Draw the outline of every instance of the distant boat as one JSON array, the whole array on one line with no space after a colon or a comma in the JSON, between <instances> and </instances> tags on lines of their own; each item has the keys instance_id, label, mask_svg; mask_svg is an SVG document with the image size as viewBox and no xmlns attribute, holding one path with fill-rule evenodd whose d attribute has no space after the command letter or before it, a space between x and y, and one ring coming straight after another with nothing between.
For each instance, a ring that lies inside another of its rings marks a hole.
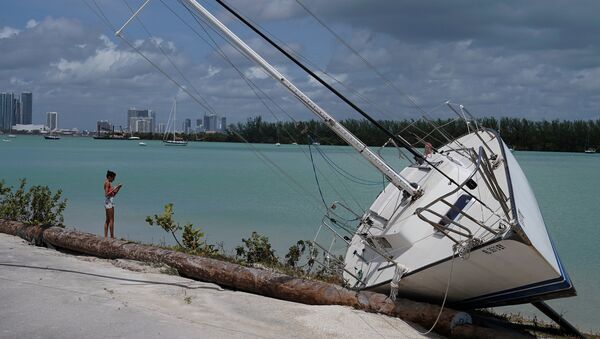
<instances>
[{"instance_id":1,"label":"distant boat","mask_svg":"<svg viewBox=\"0 0 600 339\"><path fill-rule=\"evenodd\" d=\"M9 133L8 138L16 138L16 135L12 134L10 134Z\"/></svg>"},{"instance_id":2,"label":"distant boat","mask_svg":"<svg viewBox=\"0 0 600 339\"><path fill-rule=\"evenodd\" d=\"M146 146L148 145L144 142L139 142L139 146Z\"/></svg>"},{"instance_id":3,"label":"distant boat","mask_svg":"<svg viewBox=\"0 0 600 339\"><path fill-rule=\"evenodd\" d=\"M140 137L134 136L132 136L127 139L129 140L140 140Z\"/></svg>"},{"instance_id":4,"label":"distant boat","mask_svg":"<svg viewBox=\"0 0 600 339\"><path fill-rule=\"evenodd\" d=\"M278 142L274 145L278 147L281 146L281 143Z\"/></svg>"},{"instance_id":5,"label":"distant boat","mask_svg":"<svg viewBox=\"0 0 600 339\"><path fill-rule=\"evenodd\" d=\"M298 143L297 142L293 142L292 145L298 145Z\"/></svg>"},{"instance_id":6,"label":"distant boat","mask_svg":"<svg viewBox=\"0 0 600 339\"><path fill-rule=\"evenodd\" d=\"M8 139L2 139L3 142L12 142L12 140Z\"/></svg>"},{"instance_id":7,"label":"distant boat","mask_svg":"<svg viewBox=\"0 0 600 339\"><path fill-rule=\"evenodd\" d=\"M584 150L584 153L589 153L587 154L596 153L597 149L596 151L596 148L588 148Z\"/></svg>"},{"instance_id":8,"label":"distant boat","mask_svg":"<svg viewBox=\"0 0 600 339\"><path fill-rule=\"evenodd\" d=\"M163 143L168 146L186 146L188 142L180 138L176 137L175 129L176 115L176 98L174 101L170 115L167 123L167 127L165 133L163 137ZM171 140L170 134L174 135Z\"/></svg>"},{"instance_id":9,"label":"distant boat","mask_svg":"<svg viewBox=\"0 0 600 339\"><path fill-rule=\"evenodd\" d=\"M47 140L59 140L60 138L59 136L55 135L46 135L43 137Z\"/></svg>"},{"instance_id":10,"label":"distant boat","mask_svg":"<svg viewBox=\"0 0 600 339\"><path fill-rule=\"evenodd\" d=\"M320 143L318 142L313 142L312 145L320 145Z\"/></svg>"}]
</instances>

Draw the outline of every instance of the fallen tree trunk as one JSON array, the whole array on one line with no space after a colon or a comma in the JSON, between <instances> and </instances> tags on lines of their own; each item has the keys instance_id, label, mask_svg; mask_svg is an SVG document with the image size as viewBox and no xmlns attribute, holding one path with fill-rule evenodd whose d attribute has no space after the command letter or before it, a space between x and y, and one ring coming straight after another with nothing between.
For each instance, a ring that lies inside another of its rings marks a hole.
<instances>
[{"instance_id":1,"label":"fallen tree trunk","mask_svg":"<svg viewBox=\"0 0 600 339\"><path fill-rule=\"evenodd\" d=\"M351 306L361 310L393 316L419 324L426 328L432 327L440 310L440 306L398 298L395 303L382 294L365 291L356 292L333 284L317 281L298 278L275 272L247 267L214 259L191 255L166 249L119 240L98 237L92 234L55 227L46 228L28 226L18 222L4 220L0 219L0 232L15 235L40 245L42 244L108 259L118 258L163 263L175 268L184 276L230 288L284 300L314 305L340 305ZM470 325L471 319L468 314L445 307L435 328L436 332L447 335L476 337L480 335L499 337L514 337L514 333L485 329Z\"/></svg>"}]
</instances>

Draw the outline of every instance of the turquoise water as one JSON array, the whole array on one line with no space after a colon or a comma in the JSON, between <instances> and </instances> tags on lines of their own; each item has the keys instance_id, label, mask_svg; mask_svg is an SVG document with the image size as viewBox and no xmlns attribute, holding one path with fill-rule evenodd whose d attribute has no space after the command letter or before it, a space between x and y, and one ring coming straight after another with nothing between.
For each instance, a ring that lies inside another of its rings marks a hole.
<instances>
[{"instance_id":1,"label":"turquoise water","mask_svg":"<svg viewBox=\"0 0 600 339\"><path fill-rule=\"evenodd\" d=\"M10 142L0 142L0 178L12 185L25 176L31 184L49 185L53 189L62 189L69 200L64 222L70 227L100 235L103 231L104 212L102 185L107 168L117 172L116 183L124 183L123 189L116 198L116 236L140 241L171 244L172 240L161 230L148 226L144 220L146 216L161 212L165 203L174 203L176 219L182 223L191 222L203 229L210 243L222 242L229 251L254 231L267 235L281 257L297 239L312 239L323 215L323 209L313 173L307 146L281 145L254 145L215 143L191 143L185 147L164 147L160 141L146 141L148 147L140 147L137 141L115 141L76 137L65 137L57 141L50 141L38 136L19 136ZM595 244L600 237L599 178L600 155L565 153L516 152L515 156L528 177L560 256L578 290L578 297L548 302L568 319L585 329L600 330L600 297L597 292L600 281L600 253ZM346 204L357 211L365 209L381 190L381 177L349 147L321 146L328 156L353 175L369 181L372 185L361 185L342 179L332 171L318 154L313 153L325 199L328 203L343 198ZM397 169L406 165L393 151L387 150L384 155ZM264 155L286 174L281 173L258 155ZM531 309L519 307L519 311L529 313Z\"/></svg>"}]
</instances>

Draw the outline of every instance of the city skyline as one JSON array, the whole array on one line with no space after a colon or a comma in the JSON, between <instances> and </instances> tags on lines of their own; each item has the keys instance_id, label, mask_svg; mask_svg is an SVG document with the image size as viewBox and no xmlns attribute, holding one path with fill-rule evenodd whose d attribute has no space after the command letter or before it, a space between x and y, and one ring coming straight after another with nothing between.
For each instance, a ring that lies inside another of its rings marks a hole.
<instances>
[{"instance_id":1,"label":"city skyline","mask_svg":"<svg viewBox=\"0 0 600 339\"><path fill-rule=\"evenodd\" d=\"M35 129L41 125L53 130L50 125L50 114L54 115L53 121L58 121L58 112L43 110L36 119L34 119L33 108L33 92L23 92L19 95L10 91L0 92L0 131L12 129L17 125L34 125ZM166 121L161 121L157 119L157 112L148 108L142 110L132 106L127 109L127 116L123 125L118 121L112 122L108 120L97 120L94 128L80 128L80 126L70 126L65 129L74 129L94 131L98 131L100 126L104 126L100 121L105 121L112 126L119 126L127 131L135 133L146 133L151 131L154 133L159 133L158 125L165 125ZM226 119L223 115L219 121L218 128L212 128L211 131L223 131L222 127ZM190 128L192 119L201 121L204 119L196 119L186 118L184 121L190 120ZM132 122L137 125L132 127ZM193 114L193 118L199 115ZM185 130L184 126L181 130Z\"/></svg>"}]
</instances>

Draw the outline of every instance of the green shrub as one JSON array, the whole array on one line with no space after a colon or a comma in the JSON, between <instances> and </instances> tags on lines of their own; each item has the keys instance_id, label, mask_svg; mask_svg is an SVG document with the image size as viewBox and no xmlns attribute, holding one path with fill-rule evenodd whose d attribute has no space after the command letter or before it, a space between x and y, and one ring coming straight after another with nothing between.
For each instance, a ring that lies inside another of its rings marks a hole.
<instances>
[{"instance_id":1,"label":"green shrub","mask_svg":"<svg viewBox=\"0 0 600 339\"><path fill-rule=\"evenodd\" d=\"M62 193L61 189L53 194L47 186L33 186L30 188L29 195L31 200L30 204L29 219L32 224L48 226L59 226L64 227L64 218L62 214L66 206L67 200L60 201Z\"/></svg>"},{"instance_id":2,"label":"green shrub","mask_svg":"<svg viewBox=\"0 0 600 339\"><path fill-rule=\"evenodd\" d=\"M13 193L12 187L7 187L3 181L0 181L0 218L24 222L25 223L36 225L64 227L63 222L64 222L63 213L67 204L67 199L61 200L62 191L60 190L53 194L47 186L34 186L30 187L29 191L25 191L26 179L20 179L19 186Z\"/></svg>"},{"instance_id":3,"label":"green shrub","mask_svg":"<svg viewBox=\"0 0 600 339\"><path fill-rule=\"evenodd\" d=\"M183 240L183 246L187 249L191 251L196 252L200 249L203 244L202 238L204 237L204 233L199 229L194 229L192 224L189 223L184 226L183 231L182 242Z\"/></svg>"},{"instance_id":4,"label":"green shrub","mask_svg":"<svg viewBox=\"0 0 600 339\"><path fill-rule=\"evenodd\" d=\"M272 264L278 263L278 259L275 255L275 253L267 237L259 234L253 231L251 237L248 239L241 239L244 244L236 247L236 257L240 258L249 264L257 263Z\"/></svg>"},{"instance_id":5,"label":"green shrub","mask_svg":"<svg viewBox=\"0 0 600 339\"><path fill-rule=\"evenodd\" d=\"M167 232L171 233L179 248L187 252L195 254L203 254L212 255L217 252L212 245L207 245L203 239L204 235L200 228L194 228L192 223L188 223L182 228L173 218L173 204L171 203L164 206L163 215L146 216L146 221L150 226L157 225ZM183 230L182 241L181 243L176 233Z\"/></svg>"}]
</instances>

